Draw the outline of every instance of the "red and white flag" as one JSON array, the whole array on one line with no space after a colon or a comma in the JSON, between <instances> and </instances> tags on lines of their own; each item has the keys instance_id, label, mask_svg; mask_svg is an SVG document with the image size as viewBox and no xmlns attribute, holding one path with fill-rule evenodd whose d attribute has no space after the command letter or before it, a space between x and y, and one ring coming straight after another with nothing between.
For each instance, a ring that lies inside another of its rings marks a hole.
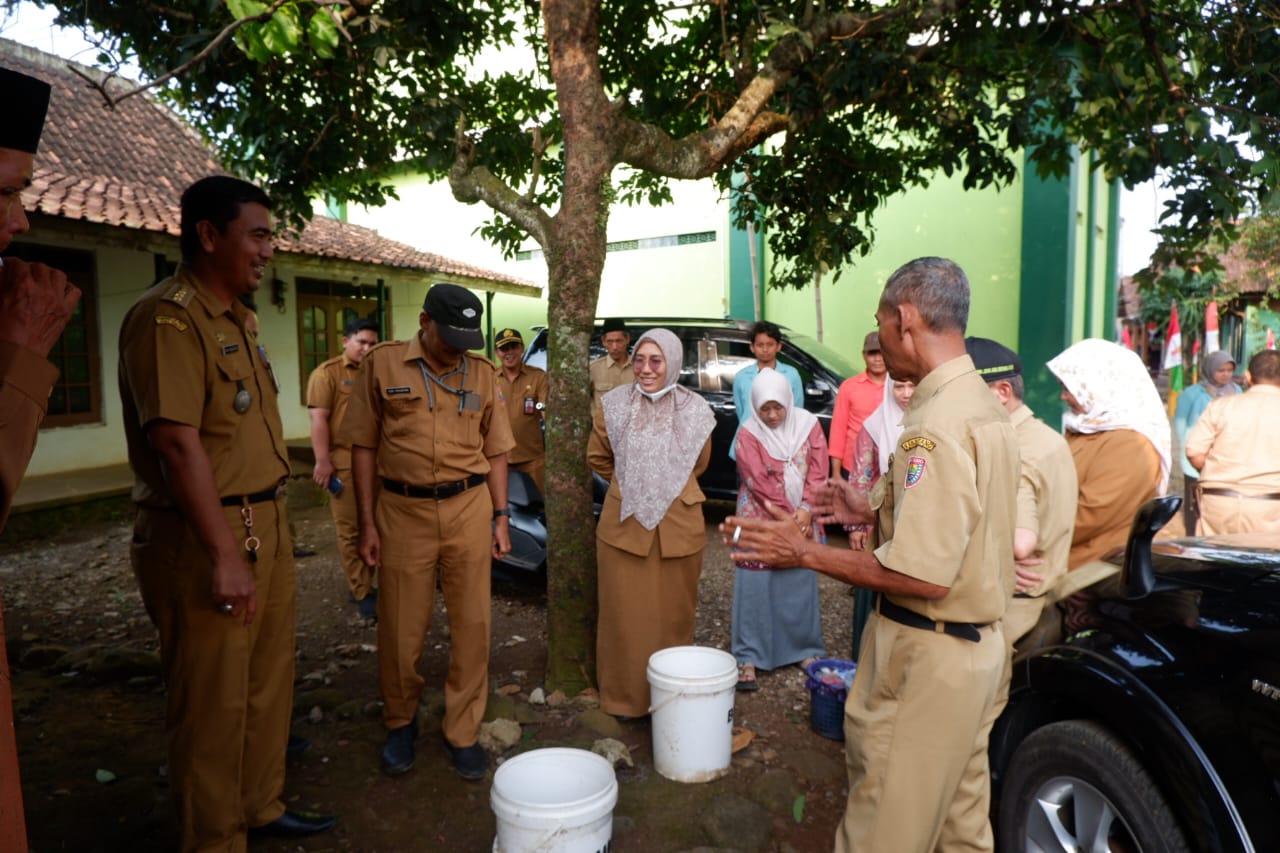
<instances>
[{"instance_id":1,"label":"red and white flag","mask_svg":"<svg viewBox=\"0 0 1280 853\"><path fill-rule=\"evenodd\" d=\"M1218 306L1217 301L1211 300L1205 307L1205 342L1204 351L1206 355L1214 352L1220 349Z\"/></svg>"},{"instance_id":2,"label":"red and white flag","mask_svg":"<svg viewBox=\"0 0 1280 853\"><path fill-rule=\"evenodd\" d=\"M1266 349L1275 350L1276 348L1274 331L1272 329L1268 328L1266 340Z\"/></svg>"}]
</instances>

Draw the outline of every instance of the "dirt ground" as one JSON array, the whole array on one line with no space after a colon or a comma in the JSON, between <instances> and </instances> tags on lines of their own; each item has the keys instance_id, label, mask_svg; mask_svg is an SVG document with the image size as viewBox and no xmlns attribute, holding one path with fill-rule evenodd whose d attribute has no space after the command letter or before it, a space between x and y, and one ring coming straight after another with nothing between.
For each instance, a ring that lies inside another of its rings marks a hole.
<instances>
[{"instance_id":1,"label":"dirt ground","mask_svg":"<svg viewBox=\"0 0 1280 853\"><path fill-rule=\"evenodd\" d=\"M154 631L145 615L128 564L128 525L106 521L40 542L5 545L0 556L0 582L15 690L15 708L28 829L32 851L166 851L176 849L177 835L166 774L163 704ZM542 685L546 656L544 588L535 578L494 579L490 715L516 719L522 726L520 741L502 757L543 746L588 747L608 735L628 745L635 767L621 766L612 847L614 853L713 850L829 851L846 793L842 745L814 734L809 724L809 696L797 667L761 674L762 690L736 697L735 720L753 740L735 755L728 777L701 785L670 782L654 772L648 724L619 724L582 701L534 705L529 694ZM376 630L359 619L347 598L326 507L314 506L293 510L299 542L318 553L298 561L298 656L294 732L312 741L311 749L290 764L285 796L290 806L339 814L335 831L300 841L260 841L252 849L270 851L480 851L492 848L496 823L489 804L490 781L463 782L450 770L440 745L439 724L448 642L439 606L424 653L426 683L417 768L402 777L384 777L377 762L382 741L376 675ZM733 575L726 551L709 523L696 635L699 644L729 649ZM823 619L829 656L849 657L852 600L843 584L822 580ZM707 516L713 525L726 508L711 506Z\"/></svg>"}]
</instances>

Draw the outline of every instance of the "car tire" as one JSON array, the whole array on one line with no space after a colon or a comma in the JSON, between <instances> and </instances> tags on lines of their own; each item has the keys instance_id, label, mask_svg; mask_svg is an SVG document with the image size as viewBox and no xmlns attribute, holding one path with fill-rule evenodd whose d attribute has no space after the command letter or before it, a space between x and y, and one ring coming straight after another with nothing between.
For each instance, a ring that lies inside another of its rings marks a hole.
<instances>
[{"instance_id":1,"label":"car tire","mask_svg":"<svg viewBox=\"0 0 1280 853\"><path fill-rule=\"evenodd\" d=\"M1189 848L1170 807L1153 780L1130 750L1104 727L1085 719L1051 723L1030 734L1016 749L1002 784L998 818L998 836L1002 853L1057 853L1070 850L1092 853L1121 850L1137 853L1189 853Z\"/></svg>"}]
</instances>

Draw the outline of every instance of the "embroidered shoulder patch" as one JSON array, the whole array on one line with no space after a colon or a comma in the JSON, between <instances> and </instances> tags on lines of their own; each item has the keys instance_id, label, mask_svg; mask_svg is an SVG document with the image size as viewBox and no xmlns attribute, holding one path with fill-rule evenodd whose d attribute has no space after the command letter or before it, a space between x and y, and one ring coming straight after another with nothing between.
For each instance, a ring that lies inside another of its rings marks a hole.
<instances>
[{"instance_id":1,"label":"embroidered shoulder patch","mask_svg":"<svg viewBox=\"0 0 1280 853\"><path fill-rule=\"evenodd\" d=\"M186 323L175 317L167 315L156 315L154 319L156 325L168 325L173 327L182 332L186 331L188 327Z\"/></svg>"},{"instance_id":2,"label":"embroidered shoulder patch","mask_svg":"<svg viewBox=\"0 0 1280 853\"><path fill-rule=\"evenodd\" d=\"M912 456L908 460L904 482L904 489L908 489L918 484L922 479L924 475L926 467L926 458L918 456Z\"/></svg>"},{"instance_id":3,"label":"embroidered shoulder patch","mask_svg":"<svg viewBox=\"0 0 1280 853\"><path fill-rule=\"evenodd\" d=\"M931 451L935 449L936 445L932 440L921 436L917 436L906 440L901 443L901 449L905 452L917 447L921 447L926 450Z\"/></svg>"}]
</instances>

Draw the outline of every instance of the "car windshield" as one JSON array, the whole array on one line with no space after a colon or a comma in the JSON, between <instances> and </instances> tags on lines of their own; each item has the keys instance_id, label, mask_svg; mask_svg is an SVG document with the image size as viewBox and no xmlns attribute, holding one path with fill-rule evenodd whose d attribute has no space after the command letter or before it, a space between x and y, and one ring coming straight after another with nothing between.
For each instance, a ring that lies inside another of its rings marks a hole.
<instances>
[{"instance_id":1,"label":"car windshield","mask_svg":"<svg viewBox=\"0 0 1280 853\"><path fill-rule=\"evenodd\" d=\"M787 331L787 338L799 348L809 353L826 366L844 378L851 377L861 372L844 356L822 343L805 335L797 334Z\"/></svg>"}]
</instances>

